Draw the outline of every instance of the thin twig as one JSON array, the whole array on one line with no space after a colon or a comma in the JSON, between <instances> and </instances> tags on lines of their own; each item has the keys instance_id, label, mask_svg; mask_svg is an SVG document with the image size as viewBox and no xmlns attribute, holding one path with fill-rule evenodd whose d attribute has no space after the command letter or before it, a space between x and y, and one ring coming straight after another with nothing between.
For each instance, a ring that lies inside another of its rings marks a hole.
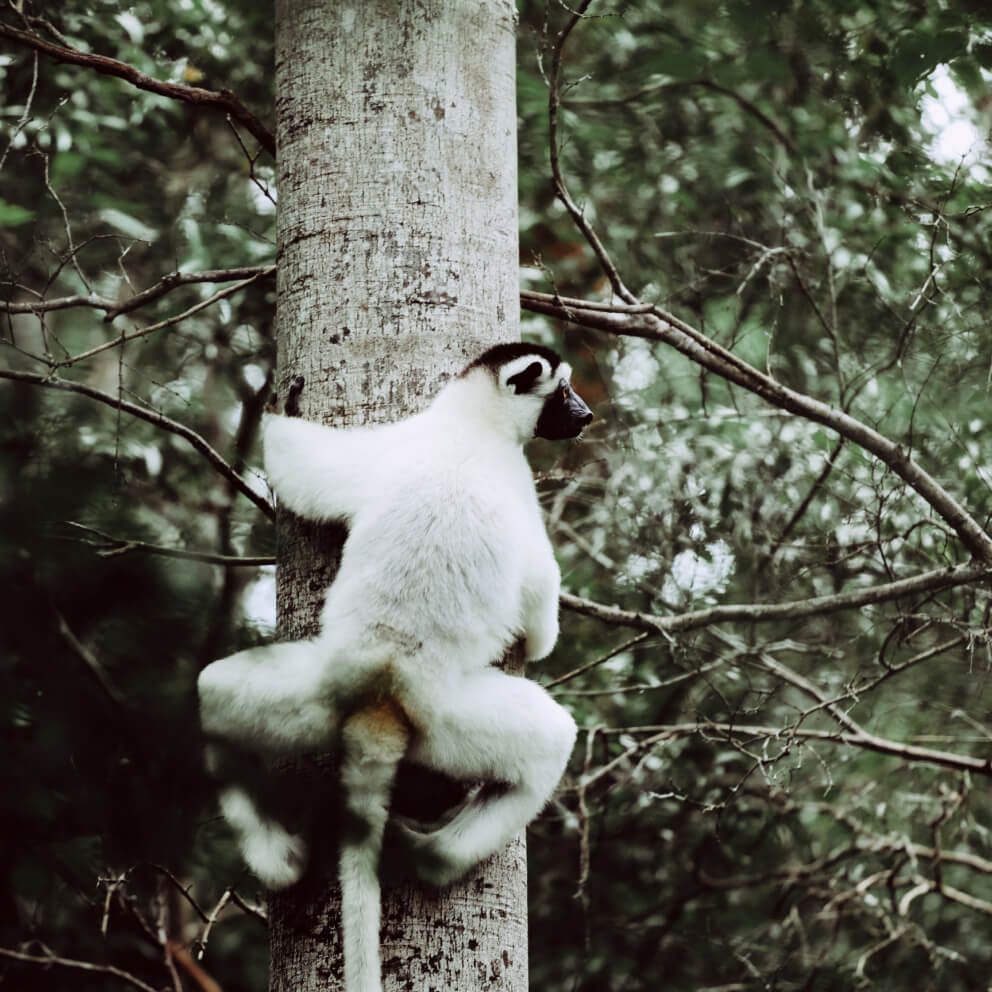
<instances>
[{"instance_id":1,"label":"thin twig","mask_svg":"<svg viewBox=\"0 0 992 992\"><path fill-rule=\"evenodd\" d=\"M112 975L133 986L145 992L161 992L145 983L132 974L112 965L100 965L95 963L63 958L53 955L33 955L0 947L0 956L24 962L41 965L46 967L55 966L104 974Z\"/></svg>"},{"instance_id":2,"label":"thin twig","mask_svg":"<svg viewBox=\"0 0 992 992\"><path fill-rule=\"evenodd\" d=\"M639 644L651 636L650 632L643 632L628 640L602 656L544 684L546 689L553 688L581 675Z\"/></svg>"},{"instance_id":3,"label":"thin twig","mask_svg":"<svg viewBox=\"0 0 992 992\"><path fill-rule=\"evenodd\" d=\"M231 890L231 899L244 912L260 921L264 925L268 926L268 918L266 913L259 907L253 904L249 903L234 890Z\"/></svg>"},{"instance_id":4,"label":"thin twig","mask_svg":"<svg viewBox=\"0 0 992 992\"><path fill-rule=\"evenodd\" d=\"M842 436L836 443L817 478L810 487L807 493L767 552L767 558L769 562L776 554L789 537L794 529L801 520L819 492L826 483L846 442Z\"/></svg>"},{"instance_id":5,"label":"thin twig","mask_svg":"<svg viewBox=\"0 0 992 992\"><path fill-rule=\"evenodd\" d=\"M589 884L591 869L590 816L587 799L587 782L591 777L591 769L593 764L596 728L592 728L587 734L584 767L577 788L578 825L580 842L579 863L579 876L574 897L579 899L582 909L585 952L589 953L591 945L591 929Z\"/></svg>"},{"instance_id":6,"label":"thin twig","mask_svg":"<svg viewBox=\"0 0 992 992\"><path fill-rule=\"evenodd\" d=\"M184 425L162 414L130 402L85 384L67 381L53 376L45 376L13 370L0 369L0 378L30 383L38 386L78 393L122 411L178 435L190 443L207 461L270 519L275 519L275 510L266 499L254 491L246 479L239 475L203 437Z\"/></svg>"},{"instance_id":7,"label":"thin twig","mask_svg":"<svg viewBox=\"0 0 992 992\"><path fill-rule=\"evenodd\" d=\"M790 726L782 727L724 722L698 722L638 727L602 728L598 732L609 734L650 734L645 739L597 771L593 780L598 780L638 750L665 741L698 734L764 738L787 742L791 740L814 740L851 745L911 762L928 764L992 777L992 758L982 758L942 751L901 743L869 734L838 730L824 730Z\"/></svg>"},{"instance_id":8,"label":"thin twig","mask_svg":"<svg viewBox=\"0 0 992 992\"><path fill-rule=\"evenodd\" d=\"M562 203L594 252L610 282L615 295L629 304L637 304L636 298L626 287L608 253L592 226L572 198L565 184L559 157L560 147L558 132L558 110L560 105L561 65L564 46L572 30L583 17L592 0L582 0L563 29L558 34L553 45L551 69L548 81L549 87L549 153L553 187L556 196Z\"/></svg>"},{"instance_id":9,"label":"thin twig","mask_svg":"<svg viewBox=\"0 0 992 992\"><path fill-rule=\"evenodd\" d=\"M59 62L76 65L125 80L140 89L192 104L215 109L230 116L244 126L268 153L275 156L276 146L273 133L228 90L212 91L197 87L171 83L153 78L124 62L104 56L85 52L66 43L59 45L5 23L0 23L0 36L33 49Z\"/></svg>"},{"instance_id":10,"label":"thin twig","mask_svg":"<svg viewBox=\"0 0 992 992\"><path fill-rule=\"evenodd\" d=\"M705 76L689 80L673 80L651 85L623 97L571 100L564 101L566 106L581 108L607 108L634 102L644 97L663 92L671 92L695 87L704 88L716 93L730 97L743 109L758 120L791 155L796 153L795 146L779 125L752 102L733 89L722 85Z\"/></svg>"},{"instance_id":11,"label":"thin twig","mask_svg":"<svg viewBox=\"0 0 992 992\"><path fill-rule=\"evenodd\" d=\"M50 195L57 204L63 219L63 225L66 236L68 258L77 275L88 292L92 292L92 288L78 261L78 250L74 244L69 216L64 204L51 183L49 171L49 158L47 154L38 151L34 152L41 157L43 162L43 174L44 184Z\"/></svg>"},{"instance_id":12,"label":"thin twig","mask_svg":"<svg viewBox=\"0 0 992 992\"><path fill-rule=\"evenodd\" d=\"M768 622L817 616L854 609L928 592L979 582L992 578L992 568L975 563L949 568L937 569L904 579L842 593L780 603L726 604L669 616L660 616L618 609L564 593L559 598L562 607L613 625L630 627L649 633L669 634L690 631L730 621Z\"/></svg>"},{"instance_id":13,"label":"thin twig","mask_svg":"<svg viewBox=\"0 0 992 992\"><path fill-rule=\"evenodd\" d=\"M825 426L860 446L880 460L913 489L956 531L963 544L979 560L992 567L992 538L951 494L910 457L909 451L844 411L792 389L757 369L674 315L656 307L651 314L630 313L628 307L615 306L610 313L597 309L585 309L582 300L563 299L547 293L521 292L521 305L526 309L617 335L629 335L668 344L697 364L759 396L768 403Z\"/></svg>"},{"instance_id":14,"label":"thin twig","mask_svg":"<svg viewBox=\"0 0 992 992\"><path fill-rule=\"evenodd\" d=\"M87 667L109 700L117 707L126 710L128 706L126 698L114 684L99 660L76 636L69 626L62 614L56 610L55 615L58 628L60 635Z\"/></svg>"},{"instance_id":15,"label":"thin twig","mask_svg":"<svg viewBox=\"0 0 992 992\"><path fill-rule=\"evenodd\" d=\"M2 170L9 153L13 147L15 140L31 119L31 109L36 91L38 79L38 52L33 55L32 80L29 92L21 115L11 134L9 141L0 159L0 170Z\"/></svg>"},{"instance_id":16,"label":"thin twig","mask_svg":"<svg viewBox=\"0 0 992 992\"><path fill-rule=\"evenodd\" d=\"M142 541L113 537L86 525L73 521L64 521L67 525L87 532L99 540L85 540L85 543L98 548L96 552L98 556L108 558L138 552L229 567L257 567L275 565L277 559L273 556L237 556L154 545Z\"/></svg>"},{"instance_id":17,"label":"thin twig","mask_svg":"<svg viewBox=\"0 0 992 992\"><path fill-rule=\"evenodd\" d=\"M53 368L68 367L78 362L86 360L109 349L122 346L129 342L143 337L153 332L178 323L202 310L250 285L262 277L271 273L275 267L271 266L250 277L218 291L184 311L158 322L128 333L123 332L112 339L85 351L51 363Z\"/></svg>"},{"instance_id":18,"label":"thin twig","mask_svg":"<svg viewBox=\"0 0 992 992\"><path fill-rule=\"evenodd\" d=\"M171 870L159 864L151 864L152 868L159 873L171 883L174 888L184 899L204 923L209 923L209 918L203 910L190 894L191 885L184 885L175 875Z\"/></svg>"},{"instance_id":19,"label":"thin twig","mask_svg":"<svg viewBox=\"0 0 992 992\"><path fill-rule=\"evenodd\" d=\"M249 281L274 274L276 269L275 265L267 265L192 272L177 271L166 275L152 286L123 301L94 295L74 295L47 300L27 301L0 301L0 310L12 314L36 314L77 307L87 307L105 311L104 321L109 323L122 314L135 310L166 295L178 287L199 283L245 280Z\"/></svg>"},{"instance_id":20,"label":"thin twig","mask_svg":"<svg viewBox=\"0 0 992 992\"><path fill-rule=\"evenodd\" d=\"M209 914L206 923L205 927L197 942L198 946L196 956L197 960L202 960L205 952L210 933L220 914L224 908L232 899L232 890L229 886L224 891L221 897Z\"/></svg>"}]
</instances>

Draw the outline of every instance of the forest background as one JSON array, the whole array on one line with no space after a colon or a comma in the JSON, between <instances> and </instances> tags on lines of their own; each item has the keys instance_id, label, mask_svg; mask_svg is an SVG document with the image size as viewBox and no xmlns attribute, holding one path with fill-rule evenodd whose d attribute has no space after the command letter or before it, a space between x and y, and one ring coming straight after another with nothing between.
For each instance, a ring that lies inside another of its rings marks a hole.
<instances>
[{"instance_id":1,"label":"forest background","mask_svg":"<svg viewBox=\"0 0 992 992\"><path fill-rule=\"evenodd\" d=\"M565 455L535 442L532 454L564 577L563 634L555 656L531 672L571 707L583 731L561 794L530 834L531 987L564 990L927 989L968 992L988 987L992 893L990 669L990 270L992 11L986 3L829 0L642 3L520 6L518 82L523 335L564 350L599 419ZM201 772L192 682L207 661L271 635L273 525L255 436L273 365L275 171L261 122L273 120L271 10L248 0L64 1L48 21L10 4L0 22L0 73L6 97L0 141L0 645L0 815L5 843L0 850L0 982L37 989L266 987L261 894L240 866ZM160 82L229 94L212 103L140 88L86 59L55 61L25 34L62 49L111 57Z\"/></svg>"}]
</instances>

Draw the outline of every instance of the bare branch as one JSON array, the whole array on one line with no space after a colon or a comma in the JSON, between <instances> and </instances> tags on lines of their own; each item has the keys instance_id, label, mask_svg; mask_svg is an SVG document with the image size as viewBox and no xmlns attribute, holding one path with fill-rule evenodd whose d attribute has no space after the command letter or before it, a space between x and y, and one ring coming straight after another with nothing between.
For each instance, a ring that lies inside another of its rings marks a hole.
<instances>
[{"instance_id":1,"label":"bare branch","mask_svg":"<svg viewBox=\"0 0 992 992\"><path fill-rule=\"evenodd\" d=\"M239 491L258 507L268 518L274 519L275 511L269 502L255 491L243 476L238 474L204 438L186 426L160 413L137 405L85 384L67 381L53 376L45 376L13 370L0 369L0 378L30 383L41 387L58 389L81 394L176 434L187 441L222 475Z\"/></svg>"},{"instance_id":2,"label":"bare branch","mask_svg":"<svg viewBox=\"0 0 992 992\"><path fill-rule=\"evenodd\" d=\"M161 992L128 972L111 965L101 965L93 963L58 957L54 955L33 955L0 947L0 956L24 962L41 965L47 967L54 966L112 975L145 992Z\"/></svg>"},{"instance_id":3,"label":"bare branch","mask_svg":"<svg viewBox=\"0 0 992 992\"><path fill-rule=\"evenodd\" d=\"M786 743L791 740L816 740L851 745L911 762L927 764L992 777L992 758L981 758L905 744L861 732L823 730L791 726L780 727L722 722L717 723L699 722L639 727L599 728L598 733L615 734L650 734L648 737L597 771L594 777L599 778L624 758L629 758L634 752L667 740L696 735L721 735L729 739L738 736L774 739Z\"/></svg>"},{"instance_id":4,"label":"bare branch","mask_svg":"<svg viewBox=\"0 0 992 992\"><path fill-rule=\"evenodd\" d=\"M60 612L56 611L56 619L60 635L89 669L105 694L114 705L122 709L127 709L127 701L123 695L110 678L100 661L75 635Z\"/></svg>"},{"instance_id":5,"label":"bare branch","mask_svg":"<svg viewBox=\"0 0 992 992\"><path fill-rule=\"evenodd\" d=\"M185 885L177 878L173 872L166 867L158 864L152 864L151 867L169 881L173 887L183 898L200 918L205 923L210 922L210 918L193 898L190 892L193 884Z\"/></svg>"},{"instance_id":6,"label":"bare branch","mask_svg":"<svg viewBox=\"0 0 992 992\"><path fill-rule=\"evenodd\" d=\"M275 156L276 147L274 134L228 90L212 91L197 87L171 83L156 79L119 60L86 52L67 44L55 44L36 35L0 22L0 36L37 51L59 62L76 65L125 80L140 89L192 104L214 109L229 115L246 129L270 155Z\"/></svg>"},{"instance_id":7,"label":"bare branch","mask_svg":"<svg viewBox=\"0 0 992 992\"><path fill-rule=\"evenodd\" d=\"M608 98L568 100L564 101L568 107L609 108L634 102L648 96L699 87L731 98L746 112L756 118L790 154L796 154L795 146L779 125L752 102L733 89L722 85L707 77L701 77L690 80L674 80L651 85L622 97Z\"/></svg>"},{"instance_id":8,"label":"bare branch","mask_svg":"<svg viewBox=\"0 0 992 992\"><path fill-rule=\"evenodd\" d=\"M181 313L129 333L121 333L118 337L83 352L51 363L53 368L65 367L90 358L106 350L124 345L133 340L141 338L155 331L178 323L190 316L239 291L275 269L274 265L250 277L218 291Z\"/></svg>"},{"instance_id":9,"label":"bare branch","mask_svg":"<svg viewBox=\"0 0 992 992\"><path fill-rule=\"evenodd\" d=\"M953 887L933 881L927 881L928 891L937 893L950 900L961 904L970 909L992 916L992 902L980 899Z\"/></svg>"},{"instance_id":10,"label":"bare branch","mask_svg":"<svg viewBox=\"0 0 992 992\"><path fill-rule=\"evenodd\" d=\"M268 926L268 919L267 915L261 908L256 905L249 903L234 890L231 890L231 899L245 913L255 918L264 925Z\"/></svg>"},{"instance_id":11,"label":"bare branch","mask_svg":"<svg viewBox=\"0 0 992 992\"><path fill-rule=\"evenodd\" d=\"M222 986L200 966L183 944L176 940L168 939L166 943L167 960L179 965L187 974L195 987L200 992L223 992ZM183 983L176 973L177 988L179 992L189 987L188 983Z\"/></svg>"},{"instance_id":12,"label":"bare branch","mask_svg":"<svg viewBox=\"0 0 992 992\"><path fill-rule=\"evenodd\" d=\"M767 652L760 652L760 659L762 666L773 675L809 696L818 704L815 708L802 714L802 720L810 713L822 708L839 724L845 729L863 739L871 737L848 713L833 702L827 699L822 691L817 686L801 675L773 658Z\"/></svg>"},{"instance_id":13,"label":"bare branch","mask_svg":"<svg viewBox=\"0 0 992 992\"><path fill-rule=\"evenodd\" d=\"M37 52L33 55L32 70L32 79L31 86L20 117L12 132L6 147L0 157L0 170L2 170L15 141L31 119L31 109L37 88L38 76L38 56Z\"/></svg>"},{"instance_id":14,"label":"bare branch","mask_svg":"<svg viewBox=\"0 0 992 992\"><path fill-rule=\"evenodd\" d=\"M276 266L242 267L189 273L177 271L166 275L152 286L123 301L94 295L75 295L47 300L10 302L0 300L0 311L15 314L37 314L76 307L88 307L105 311L104 322L110 322L122 314L133 311L166 295L178 287L199 283L245 280L244 284L274 274Z\"/></svg>"},{"instance_id":15,"label":"bare branch","mask_svg":"<svg viewBox=\"0 0 992 992\"><path fill-rule=\"evenodd\" d=\"M680 319L656 307L648 314L619 305L606 312L602 307L588 308L582 300L565 299L549 294L526 291L521 293L521 305L526 309L613 334L639 337L668 344L697 364L754 393L769 403L827 427L873 454L909 485L951 526L970 553L987 565L992 565L992 539L955 498L911 458L908 450L890 440L844 411L792 389L763 373Z\"/></svg>"},{"instance_id":16,"label":"bare branch","mask_svg":"<svg viewBox=\"0 0 992 992\"><path fill-rule=\"evenodd\" d=\"M874 735L861 726L845 711L824 696L820 689L804 677L762 652L760 657L762 665L772 674L803 692L817 702L817 709L825 709L846 731L845 737L849 737L851 742L870 750L903 757L907 760L918 761L954 768L973 770L992 775L992 759L980 759L924 748L909 744L902 744ZM784 731L785 736L792 732L790 727Z\"/></svg>"},{"instance_id":17,"label":"bare branch","mask_svg":"<svg viewBox=\"0 0 992 992\"><path fill-rule=\"evenodd\" d=\"M845 444L845 437L840 437L827 458L821 471L792 515L767 553L767 559L771 560L791 534L793 530L800 521L819 492L826 483Z\"/></svg>"},{"instance_id":18,"label":"bare branch","mask_svg":"<svg viewBox=\"0 0 992 992\"><path fill-rule=\"evenodd\" d=\"M84 543L97 547L97 555L106 558L119 556L135 552L141 552L183 560L188 560L228 567L258 567L276 564L276 558L272 556L236 556L154 545L141 541L115 537L74 521L65 521L68 525L87 532L96 539L84 539Z\"/></svg>"},{"instance_id":19,"label":"bare branch","mask_svg":"<svg viewBox=\"0 0 992 992\"><path fill-rule=\"evenodd\" d=\"M92 287L79 262L78 255L79 250L74 243L70 221L67 209L50 181L49 155L39 152L35 152L42 158L44 184L50 195L57 205L62 217L67 247L66 257L87 291L92 291Z\"/></svg>"},{"instance_id":20,"label":"bare branch","mask_svg":"<svg viewBox=\"0 0 992 992\"><path fill-rule=\"evenodd\" d=\"M619 609L563 593L560 597L562 607L613 625L629 627L646 632L667 634L690 631L730 621L763 622L801 618L828 614L986 580L992 576L992 568L975 563L951 568L933 570L908 578L838 594L782 603L727 604L665 617Z\"/></svg>"},{"instance_id":21,"label":"bare branch","mask_svg":"<svg viewBox=\"0 0 992 992\"><path fill-rule=\"evenodd\" d=\"M202 960L204 955L211 931L220 914L232 897L232 889L229 887L224 890L222 895L209 914L206 920L206 924L202 933L197 941L198 945L196 956L196 960Z\"/></svg>"},{"instance_id":22,"label":"bare branch","mask_svg":"<svg viewBox=\"0 0 992 992\"><path fill-rule=\"evenodd\" d=\"M793 884L812 877L843 861L864 853L883 855L909 855L917 861L945 862L966 866L985 873L992 873L992 863L967 852L945 852L907 841L904 837L869 837L859 836L850 844L810 863L802 864L787 864L778 869L750 874L716 878L700 868L696 875L706 887L725 891L735 889L761 886L781 881ZM992 905L978 900L979 905L973 906L968 900L975 898L951 889L954 894L947 897L954 899L959 895L965 895L965 904L984 912L992 912ZM928 891L943 892L945 887L924 879L919 894ZM916 879L904 878L901 883L907 885L920 881L918 875Z\"/></svg>"},{"instance_id":23,"label":"bare branch","mask_svg":"<svg viewBox=\"0 0 992 992\"><path fill-rule=\"evenodd\" d=\"M565 674L545 683L545 688L549 689L560 685L602 664L645 640L650 636L650 632L643 632L625 642L601 656Z\"/></svg>"},{"instance_id":24,"label":"bare branch","mask_svg":"<svg viewBox=\"0 0 992 992\"><path fill-rule=\"evenodd\" d=\"M553 47L551 68L548 80L549 90L549 153L554 193L565 207L597 257L612 286L615 295L629 304L636 304L636 297L625 286L616 267L592 226L572 198L566 187L559 160L558 109L560 105L561 63L564 46L572 30L584 14L592 0L582 0L564 28L558 33Z\"/></svg>"}]
</instances>

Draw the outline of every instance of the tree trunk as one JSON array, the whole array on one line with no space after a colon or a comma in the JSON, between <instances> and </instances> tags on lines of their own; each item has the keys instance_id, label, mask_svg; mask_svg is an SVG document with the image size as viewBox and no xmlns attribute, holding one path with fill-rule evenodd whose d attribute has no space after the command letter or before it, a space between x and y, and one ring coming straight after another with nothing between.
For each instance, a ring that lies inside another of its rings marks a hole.
<instances>
[{"instance_id":1,"label":"tree trunk","mask_svg":"<svg viewBox=\"0 0 992 992\"><path fill-rule=\"evenodd\" d=\"M278 236L278 395L296 397L300 416L330 424L347 425L398 419L423 407L451 374L492 343L518 338L516 167L514 72L514 9L510 0L429 0L419 3L278 0L276 64L279 213ZM464 882L440 894L412 886L384 890L382 952L385 990L525 990L527 982L525 851L522 838ZM342 971L337 887L332 875L314 896L293 890L270 900L271 990L298 992L339 987ZM342 535L340 529L311 527L282 520L277 588L281 637L294 639L314 633L324 590L333 577Z\"/></svg>"}]
</instances>

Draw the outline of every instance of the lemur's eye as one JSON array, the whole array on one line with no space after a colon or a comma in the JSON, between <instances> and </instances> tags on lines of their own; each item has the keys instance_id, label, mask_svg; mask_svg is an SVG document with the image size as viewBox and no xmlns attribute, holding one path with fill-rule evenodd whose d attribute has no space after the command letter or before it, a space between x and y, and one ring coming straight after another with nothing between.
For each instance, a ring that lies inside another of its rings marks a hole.
<instances>
[{"instance_id":1,"label":"lemur's eye","mask_svg":"<svg viewBox=\"0 0 992 992\"><path fill-rule=\"evenodd\" d=\"M562 399L567 399L568 395L568 393L567 389L563 388L562 387L561 394Z\"/></svg>"}]
</instances>

